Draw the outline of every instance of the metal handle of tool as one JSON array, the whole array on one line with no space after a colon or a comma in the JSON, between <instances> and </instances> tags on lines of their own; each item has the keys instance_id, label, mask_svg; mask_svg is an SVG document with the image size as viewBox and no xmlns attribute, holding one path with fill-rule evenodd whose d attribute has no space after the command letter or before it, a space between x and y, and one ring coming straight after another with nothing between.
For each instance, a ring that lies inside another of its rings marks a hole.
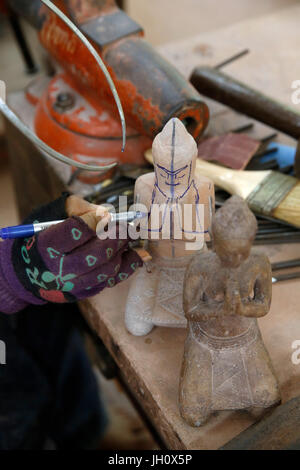
<instances>
[{"instance_id":1,"label":"metal handle of tool","mask_svg":"<svg viewBox=\"0 0 300 470\"><path fill-rule=\"evenodd\" d=\"M200 94L226 105L237 111L247 115L276 129L296 139L300 139L300 115L292 109L286 106L233 78L214 68L202 66L196 68L191 75L190 81Z\"/></svg>"}]
</instances>

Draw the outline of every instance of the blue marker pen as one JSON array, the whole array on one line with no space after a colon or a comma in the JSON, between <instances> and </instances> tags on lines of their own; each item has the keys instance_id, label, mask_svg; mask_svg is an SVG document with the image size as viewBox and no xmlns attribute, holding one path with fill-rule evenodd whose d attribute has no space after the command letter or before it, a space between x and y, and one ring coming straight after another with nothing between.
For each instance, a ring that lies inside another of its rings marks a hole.
<instances>
[{"instance_id":1,"label":"blue marker pen","mask_svg":"<svg viewBox=\"0 0 300 470\"><path fill-rule=\"evenodd\" d=\"M30 237L39 232L59 223L64 222L64 220L60 220L56 221L46 222L33 224L8 227L0 229L0 236L2 239L6 239L25 238ZM111 216L111 222L125 221L129 223L136 219L139 219L147 216L149 214L141 212L131 211L130 212L112 213Z\"/></svg>"},{"instance_id":2,"label":"blue marker pen","mask_svg":"<svg viewBox=\"0 0 300 470\"><path fill-rule=\"evenodd\" d=\"M30 237L39 232L59 223L63 222L63 220L58 220L60 221L56 221L24 225L15 226L3 228L0 231L0 236L2 239L6 239L25 238Z\"/></svg>"}]
</instances>

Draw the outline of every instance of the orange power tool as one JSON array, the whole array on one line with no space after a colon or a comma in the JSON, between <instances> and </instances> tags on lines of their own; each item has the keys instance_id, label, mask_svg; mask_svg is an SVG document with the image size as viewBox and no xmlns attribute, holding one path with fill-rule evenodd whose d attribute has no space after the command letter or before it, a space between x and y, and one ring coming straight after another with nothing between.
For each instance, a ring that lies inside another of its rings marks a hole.
<instances>
[{"instance_id":1,"label":"orange power tool","mask_svg":"<svg viewBox=\"0 0 300 470\"><path fill-rule=\"evenodd\" d=\"M58 65L56 75L43 86L28 87L26 98L36 107L34 122L34 129L38 137L54 149L78 161L103 165L116 161L123 163L144 164L143 153L151 144L154 137L171 117L175 116L184 121L188 129L196 140L200 137L208 122L209 116L208 108L192 85L148 43L143 38L143 29L125 13L117 7L114 0L59 0L52 2L67 15L90 41L102 58L110 73L122 102L127 124L127 141L125 152L121 153L122 141L122 131L117 110L105 77L92 56L80 40L61 19L46 7L38 0L8 0L9 6L17 13L28 19L31 24L37 29L40 41Z\"/></svg>"}]
</instances>

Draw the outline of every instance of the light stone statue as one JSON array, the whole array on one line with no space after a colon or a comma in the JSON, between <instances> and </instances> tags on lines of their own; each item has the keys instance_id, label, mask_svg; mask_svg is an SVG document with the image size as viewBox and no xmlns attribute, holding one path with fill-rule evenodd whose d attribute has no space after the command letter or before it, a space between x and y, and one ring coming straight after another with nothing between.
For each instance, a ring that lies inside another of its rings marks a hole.
<instances>
[{"instance_id":1,"label":"light stone statue","mask_svg":"<svg viewBox=\"0 0 300 470\"><path fill-rule=\"evenodd\" d=\"M205 240L208 232L211 216L210 207L214 206L214 185L208 178L195 176L195 163L197 156L197 144L179 119L173 118L165 126L161 133L155 137L152 148L154 164L154 172L142 176L137 179L135 189L135 200L147 209L148 215L145 227L141 222L141 234L142 238L148 239L148 250L152 257L152 261L138 270L131 284L126 307L125 322L128 331L134 335L146 335L151 331L154 325L169 327L187 327L183 309L183 284L186 268L195 253L206 249Z\"/></svg>"}]
</instances>

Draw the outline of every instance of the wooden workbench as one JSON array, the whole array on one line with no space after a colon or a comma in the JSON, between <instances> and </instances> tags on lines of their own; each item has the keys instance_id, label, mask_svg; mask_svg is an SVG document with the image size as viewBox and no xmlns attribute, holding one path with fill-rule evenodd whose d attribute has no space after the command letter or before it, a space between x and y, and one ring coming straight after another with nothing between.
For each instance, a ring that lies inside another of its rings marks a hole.
<instances>
[{"instance_id":1,"label":"wooden workbench","mask_svg":"<svg viewBox=\"0 0 300 470\"><path fill-rule=\"evenodd\" d=\"M217 414L203 427L196 429L190 427L180 418L177 402L179 375L186 331L179 329L155 328L147 337L134 337L126 331L123 319L126 300L131 279L112 289L108 289L95 297L80 303L81 309L91 325L100 336L117 363L128 386L152 422L168 448L177 449L217 449L253 423L246 412L225 412ZM160 51L188 77L195 65L203 64L214 65L245 48L250 48L252 53L225 68L228 73L292 106L291 99L291 82L298 78L299 48L300 44L299 29L300 5L271 15L243 22L215 32L206 33L177 44L165 45ZM300 393L300 365L293 365L291 359L293 341L300 339L300 282L292 281L274 286L271 313L259 321L265 342L277 373L284 402ZM44 188L51 187L50 199L62 190L54 178L48 178L44 170L45 181L37 182L38 190L34 191L34 173L38 174L37 165L43 161L36 158L30 184L34 194L31 203L45 202L47 195ZM258 248L268 253L272 261L300 257L300 245L278 245ZM236 115L209 101L213 116L218 116L218 125L227 130L234 127ZM20 146L14 149L22 154L22 144L15 141L14 145ZM32 166L23 162L22 167L25 172ZM24 173L19 175L20 186Z\"/></svg>"},{"instance_id":2,"label":"wooden workbench","mask_svg":"<svg viewBox=\"0 0 300 470\"><path fill-rule=\"evenodd\" d=\"M179 414L177 399L180 369L186 332L182 329L156 328L145 337L134 337L126 331L124 324L124 311L131 279L115 287L112 291L107 289L94 298L80 302L80 306L90 324L100 336L119 366L125 381L161 436L167 447L173 449L217 449L253 423L246 412L222 412L211 419L209 423L199 428L193 428L184 423ZM283 402L300 394L300 365L293 365L291 358L293 341L300 338L300 317L299 313L300 297L299 280L275 285L273 289L273 299L270 313L259 322L264 340L271 357L280 385ZM300 245L281 245L276 247L258 248L264 252L268 251L272 261L292 258L300 255Z\"/></svg>"},{"instance_id":3,"label":"wooden workbench","mask_svg":"<svg viewBox=\"0 0 300 470\"><path fill-rule=\"evenodd\" d=\"M246 428L253 422L246 412L222 412L212 418L209 423L198 429L194 429L184 423L179 414L177 400L179 376L186 332L181 329L155 328L147 337L134 337L127 332L124 325L124 309L131 279L115 287L113 293L107 290L94 298L81 303L81 307L88 320L101 337L118 364L128 385L169 448L176 449L216 449L223 445ZM300 5L268 16L237 24L219 31L206 33L179 43L167 45L160 48L161 53L182 71L184 75L189 76L193 68L199 64L215 65L245 48L250 48L250 54L226 67L226 72L264 92L275 96L280 100L292 106L291 97L291 82L298 78L298 62L300 41L299 30ZM298 281L274 285L272 306L269 315L259 321L265 343L271 356L280 384L283 402L300 394L300 365L293 365L291 360L293 340L300 339L300 285ZM296 244L255 248L269 254L271 261L300 257L300 246ZM218 125L226 129L234 128L233 113L224 111L224 107L209 101L213 116L219 116Z\"/></svg>"}]
</instances>

